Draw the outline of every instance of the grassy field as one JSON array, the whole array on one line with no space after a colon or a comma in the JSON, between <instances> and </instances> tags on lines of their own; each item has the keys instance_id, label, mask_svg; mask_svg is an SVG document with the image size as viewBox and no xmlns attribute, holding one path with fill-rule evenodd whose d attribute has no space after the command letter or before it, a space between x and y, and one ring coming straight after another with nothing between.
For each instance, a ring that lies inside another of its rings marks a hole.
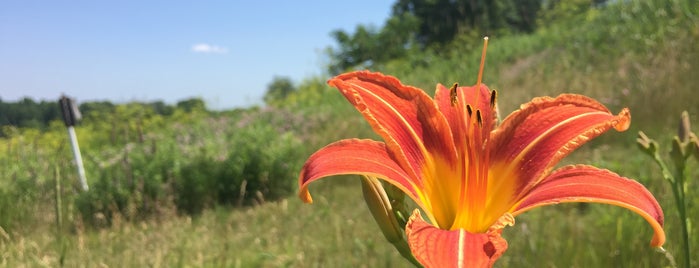
<instances>
[{"instance_id":1,"label":"grassy field","mask_svg":"<svg viewBox=\"0 0 699 268\"><path fill-rule=\"evenodd\" d=\"M67 267L291 267L396 267L409 266L385 240L372 219L362 200L357 178L344 177L319 183L311 189L316 197L313 205L302 204L297 198L293 197L248 208L236 208L220 207L206 211L197 216L180 216L164 213L161 217L137 222L127 222L116 219L110 228L95 229L81 225L79 221L62 230L60 239L52 221L52 210L45 206L39 207L45 214L42 222L36 222L22 232L0 232L0 266L19 267L57 266L62 262ZM666 255L648 247L652 232L643 219L628 211L610 206L569 204L537 209L518 217L516 225L505 229L503 234L511 246L495 267L665 267L671 264ZM567 162L584 162L612 169L641 181L657 196L666 213L666 227L668 242L665 247L670 254L679 254L678 224L670 193L654 167L629 144L628 148L601 145L587 147ZM696 211L699 197L693 196L690 202L691 222L699 221ZM693 180L690 185L691 190L697 189L697 181ZM693 175L697 179L696 165L692 165ZM699 243L697 236L693 236L692 244Z\"/></svg>"},{"instance_id":2,"label":"grassy field","mask_svg":"<svg viewBox=\"0 0 699 268\"><path fill-rule=\"evenodd\" d=\"M121 105L114 113L87 118L77 129L92 188L89 194L78 192L63 125L57 121L46 130L3 128L8 137L0 139L0 267L267 267L409 267L379 231L363 201L357 177L333 178L311 185L315 204L305 205L293 195L298 169L309 154L331 141L351 137L375 137L359 114L333 89L323 85L327 77L308 78L280 106L216 113L176 111L171 117L158 116L136 105ZM536 209L516 218L516 224L502 231L510 246L495 267L671 267L682 262L680 225L671 190L654 163L635 146L636 133L641 129L659 141L664 152L669 151L681 110L688 110L695 130L699 129L699 103L695 94L699 84L699 21L681 11L697 10L691 1L649 1L632 1L618 10L593 13L570 25L546 27L529 36L492 37L484 82L499 90L500 110L505 115L533 97L568 92L583 93L599 100L615 112L629 106L632 114L632 127L624 134L611 131L572 154L563 164L584 163L606 168L641 182L655 195L665 212L666 254L648 247L653 232L642 218L622 208L592 204L567 204ZM475 81L479 51L455 44L442 51L427 51L375 68L430 92L436 83L468 85ZM687 194L688 214L693 227L699 220L699 163L690 160ZM62 177L62 226L56 227L55 177ZM699 250L699 236L694 229L690 244ZM694 266L699 265L699 253L688 256ZM243 156L234 154L245 146Z\"/></svg>"}]
</instances>

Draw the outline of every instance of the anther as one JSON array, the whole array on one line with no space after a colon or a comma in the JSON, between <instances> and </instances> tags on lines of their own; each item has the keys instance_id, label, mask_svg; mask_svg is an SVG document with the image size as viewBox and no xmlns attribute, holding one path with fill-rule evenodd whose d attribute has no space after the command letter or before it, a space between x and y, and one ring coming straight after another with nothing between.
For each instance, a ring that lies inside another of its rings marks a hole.
<instances>
[{"instance_id":1,"label":"anther","mask_svg":"<svg viewBox=\"0 0 699 268\"><path fill-rule=\"evenodd\" d=\"M492 90L491 92L490 103L490 107L493 108L495 107L496 102L497 92L496 90Z\"/></svg>"},{"instance_id":2,"label":"anther","mask_svg":"<svg viewBox=\"0 0 699 268\"><path fill-rule=\"evenodd\" d=\"M482 127L483 122L482 121L481 111L480 110L476 110L476 119L479 127Z\"/></svg>"},{"instance_id":3,"label":"anther","mask_svg":"<svg viewBox=\"0 0 699 268\"><path fill-rule=\"evenodd\" d=\"M450 88L450 95L451 105L454 106L457 102L457 93L458 83L454 83Z\"/></svg>"},{"instance_id":4,"label":"anther","mask_svg":"<svg viewBox=\"0 0 699 268\"><path fill-rule=\"evenodd\" d=\"M473 111L470 105L470 104L466 106L467 111L469 118L472 116Z\"/></svg>"}]
</instances>

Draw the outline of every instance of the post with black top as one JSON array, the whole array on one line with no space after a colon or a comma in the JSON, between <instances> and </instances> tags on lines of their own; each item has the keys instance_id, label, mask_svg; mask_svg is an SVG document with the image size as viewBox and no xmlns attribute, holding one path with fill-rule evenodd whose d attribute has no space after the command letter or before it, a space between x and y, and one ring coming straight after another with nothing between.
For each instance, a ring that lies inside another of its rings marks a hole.
<instances>
[{"instance_id":1,"label":"post with black top","mask_svg":"<svg viewBox=\"0 0 699 268\"><path fill-rule=\"evenodd\" d=\"M89 188L86 179L84 168L76 134L74 127L77 121L81 119L81 115L74 100L65 96L60 97L59 104L64 122L68 130L69 137L75 161L76 166L78 170L78 174L83 191L87 191Z\"/></svg>"}]
</instances>

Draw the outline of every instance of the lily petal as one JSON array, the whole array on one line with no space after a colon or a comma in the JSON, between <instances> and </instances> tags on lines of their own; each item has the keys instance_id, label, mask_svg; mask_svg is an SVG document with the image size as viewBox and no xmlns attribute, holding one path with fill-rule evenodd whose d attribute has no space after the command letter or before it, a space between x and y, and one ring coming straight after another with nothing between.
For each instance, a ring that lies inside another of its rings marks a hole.
<instances>
[{"instance_id":1,"label":"lily petal","mask_svg":"<svg viewBox=\"0 0 699 268\"><path fill-rule=\"evenodd\" d=\"M536 207L553 204L569 202L590 202L611 204L628 209L642 216L651 226L655 232L650 246L661 247L665 241L665 234L663 230L664 218L662 209L651 193L641 184L633 180L622 177L610 171L589 166L579 165L562 167L543 180L530 191L521 201L514 210L512 214L515 216Z\"/></svg>"},{"instance_id":2,"label":"lily petal","mask_svg":"<svg viewBox=\"0 0 699 268\"><path fill-rule=\"evenodd\" d=\"M452 136L445 118L438 110L433 100L423 91L417 88L404 85L396 78L378 73L373 73L365 71L359 71L340 75L328 81L330 85L338 88L341 92L362 114L372 127L385 141L388 149L394 156L399 165L417 182L422 184L424 169L434 162L430 157L437 156L439 160L454 165L457 158Z\"/></svg>"},{"instance_id":3,"label":"lily petal","mask_svg":"<svg viewBox=\"0 0 699 268\"><path fill-rule=\"evenodd\" d=\"M495 191L504 185L514 185L514 189L509 189L513 195L519 198L546 176L561 159L586 142L612 128L622 131L627 129L630 123L630 114L628 109L624 109L617 115L611 114L607 108L593 99L581 95L571 94L563 94L555 98L546 97L536 98L508 116L492 134L491 153L490 165L502 166L494 173L497 177L493 186Z\"/></svg>"},{"instance_id":4,"label":"lily petal","mask_svg":"<svg viewBox=\"0 0 699 268\"><path fill-rule=\"evenodd\" d=\"M494 263L504 252L507 248L507 242L500 235L500 231L498 230L486 233L473 234L461 229L449 231L440 229L424 221L420 215L419 210L415 209L406 226L406 234L409 245L416 259L426 267L491 267Z\"/></svg>"},{"instance_id":5,"label":"lily petal","mask_svg":"<svg viewBox=\"0 0 699 268\"><path fill-rule=\"evenodd\" d=\"M418 200L418 190L415 186L411 177L407 175L389 154L384 143L371 140L347 139L330 144L311 155L302 168L299 179L300 190L299 191L299 196L304 202L312 203L312 198L308 190L308 185L312 182L328 176L353 174L366 175L383 179L399 188L414 200Z\"/></svg>"}]
</instances>

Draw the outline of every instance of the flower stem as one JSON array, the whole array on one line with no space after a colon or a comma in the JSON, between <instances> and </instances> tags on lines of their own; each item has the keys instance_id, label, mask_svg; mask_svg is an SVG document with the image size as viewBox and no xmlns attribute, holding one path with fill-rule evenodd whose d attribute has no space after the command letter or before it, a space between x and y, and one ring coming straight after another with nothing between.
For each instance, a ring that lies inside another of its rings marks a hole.
<instances>
[{"instance_id":1,"label":"flower stem","mask_svg":"<svg viewBox=\"0 0 699 268\"><path fill-rule=\"evenodd\" d=\"M684 259L685 267L690 267L690 252L689 234L686 209L685 188L686 175L683 168L677 170L678 172L677 181L673 187L675 193L677 206L679 214L681 221L681 226L682 230L683 238Z\"/></svg>"},{"instance_id":2,"label":"flower stem","mask_svg":"<svg viewBox=\"0 0 699 268\"><path fill-rule=\"evenodd\" d=\"M689 234L686 210L685 195L685 186L686 176L684 168L685 165L676 165L676 173L674 176L657 152L654 155L654 159L661 169L664 178L671 184L677 210L679 215L683 239L684 267L690 267L690 252Z\"/></svg>"}]
</instances>

